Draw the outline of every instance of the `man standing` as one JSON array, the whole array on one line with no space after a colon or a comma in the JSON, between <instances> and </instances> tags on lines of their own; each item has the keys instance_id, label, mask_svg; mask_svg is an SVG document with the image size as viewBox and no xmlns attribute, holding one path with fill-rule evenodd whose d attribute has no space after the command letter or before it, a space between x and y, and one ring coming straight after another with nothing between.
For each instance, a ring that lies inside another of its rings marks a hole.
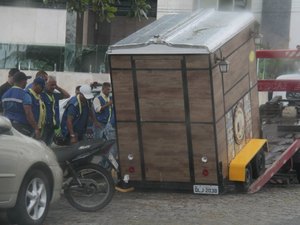
<instances>
[{"instance_id":1,"label":"man standing","mask_svg":"<svg viewBox=\"0 0 300 225\"><path fill-rule=\"evenodd\" d=\"M79 90L80 92L69 100L66 106L62 117L61 126L61 132L66 144L72 144L82 140L84 137L89 117L90 116L95 120L93 112L91 108L89 100L94 97L92 93L90 85L82 85Z\"/></svg>"},{"instance_id":2,"label":"man standing","mask_svg":"<svg viewBox=\"0 0 300 225\"><path fill-rule=\"evenodd\" d=\"M0 113L4 112L3 111L1 100L2 97L5 92L13 86L13 77L16 72L19 72L19 70L15 68L14 68L10 69L10 70L8 74L8 78L7 82L6 82L2 85L0 87Z\"/></svg>"},{"instance_id":3,"label":"man standing","mask_svg":"<svg viewBox=\"0 0 300 225\"><path fill-rule=\"evenodd\" d=\"M95 127L94 128L94 136L96 139L103 138L104 136L104 132L111 119L113 114L112 101L110 97L109 96L111 91L111 87L110 83L106 82L104 82L102 86L102 90L101 94L94 99L93 103L97 121L101 124L101 128Z\"/></svg>"},{"instance_id":4,"label":"man standing","mask_svg":"<svg viewBox=\"0 0 300 225\"><path fill-rule=\"evenodd\" d=\"M17 72L13 78L14 82L14 86L4 93L3 97L2 95L3 115L6 116L12 123L13 127L22 133L28 136L31 136L32 130L30 125L27 119L27 114L25 113L25 109L28 104L30 104L31 100L30 95L23 89L26 87L27 81L32 76L26 76L26 74L22 72Z\"/></svg>"},{"instance_id":5,"label":"man standing","mask_svg":"<svg viewBox=\"0 0 300 225\"><path fill-rule=\"evenodd\" d=\"M41 98L43 101L45 105L46 109L46 114L45 125L42 134L42 139L47 145L51 145L53 140L55 129L59 128L60 122L59 101L59 100L69 98L70 96L68 92L62 88L57 85L56 77L52 76L48 76L48 78L47 82L45 86L45 90L41 93ZM55 92L56 89L59 92Z\"/></svg>"},{"instance_id":6,"label":"man standing","mask_svg":"<svg viewBox=\"0 0 300 225\"><path fill-rule=\"evenodd\" d=\"M48 79L48 75L47 72L44 71L44 70L40 70L36 73L35 78L39 78L39 77L43 79L45 82L46 83ZM29 90L27 89L32 88L33 84L33 82L29 84L28 85L26 88L26 90Z\"/></svg>"},{"instance_id":7,"label":"man standing","mask_svg":"<svg viewBox=\"0 0 300 225\"><path fill-rule=\"evenodd\" d=\"M45 86L45 80L40 77L34 79L32 87L27 90L27 93L31 96L31 100L28 104L24 105L24 108L27 120L30 126L32 131L31 136L35 137L36 139L40 139L41 137L41 133L45 123L45 114L46 116L45 110L45 106L42 100L41 99L40 95L43 90Z\"/></svg>"}]
</instances>

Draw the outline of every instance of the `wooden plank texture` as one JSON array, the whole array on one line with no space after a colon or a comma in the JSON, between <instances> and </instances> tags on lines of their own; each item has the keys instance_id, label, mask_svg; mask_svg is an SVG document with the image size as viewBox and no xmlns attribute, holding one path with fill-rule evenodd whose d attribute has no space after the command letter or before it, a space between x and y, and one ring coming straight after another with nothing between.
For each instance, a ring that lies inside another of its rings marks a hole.
<instances>
[{"instance_id":1,"label":"wooden plank texture","mask_svg":"<svg viewBox=\"0 0 300 225\"><path fill-rule=\"evenodd\" d=\"M199 70L197 71L187 71L188 89L189 98L190 114L190 118L191 122L212 122L213 120L212 105L211 87L209 71L207 70Z\"/></svg>"},{"instance_id":2,"label":"wooden plank texture","mask_svg":"<svg viewBox=\"0 0 300 225\"><path fill-rule=\"evenodd\" d=\"M134 94L133 86L132 73L131 71L126 71L112 70L111 73L114 95L116 113L116 117L118 121L136 121L135 101Z\"/></svg>"},{"instance_id":3,"label":"wooden plank texture","mask_svg":"<svg viewBox=\"0 0 300 225\"><path fill-rule=\"evenodd\" d=\"M235 50L234 54L229 57L228 60L230 64L230 67L228 72L223 74L224 86L224 91L225 93L229 91L245 74L249 74L248 73L249 66L248 68L249 60L249 43L247 43L244 45L236 51Z\"/></svg>"},{"instance_id":4,"label":"wooden plank texture","mask_svg":"<svg viewBox=\"0 0 300 225\"><path fill-rule=\"evenodd\" d=\"M251 32L251 28L253 31L253 24L252 24L246 28L242 31L240 32L225 44L221 47L221 52L222 50L223 57L227 57L235 51L239 46L243 45L243 43L247 42L251 37L250 38Z\"/></svg>"},{"instance_id":5,"label":"wooden plank texture","mask_svg":"<svg viewBox=\"0 0 300 225\"><path fill-rule=\"evenodd\" d=\"M161 56L156 56L156 58L154 59L136 59L135 62L136 69L181 69L181 60L178 60L176 56L172 58L170 57L166 59L165 57Z\"/></svg>"},{"instance_id":6,"label":"wooden plank texture","mask_svg":"<svg viewBox=\"0 0 300 225\"><path fill-rule=\"evenodd\" d=\"M224 97L223 89L223 85L222 74L221 74L218 66L214 68L213 69L212 74L213 80L214 100L215 116L215 120L218 121L223 115L224 117L224 102L223 95Z\"/></svg>"},{"instance_id":7,"label":"wooden plank texture","mask_svg":"<svg viewBox=\"0 0 300 225\"><path fill-rule=\"evenodd\" d=\"M182 77L181 71L169 71L155 70L151 71L147 70L145 71L137 71L137 75L139 96L139 100L141 116L141 121L185 121L185 114L183 94Z\"/></svg>"},{"instance_id":8,"label":"wooden plank texture","mask_svg":"<svg viewBox=\"0 0 300 225\"><path fill-rule=\"evenodd\" d=\"M141 161L139 149L138 134L137 127L136 123L130 123L118 122L117 126L118 132L119 155L119 156L122 175L126 174L130 174L130 179L133 180L138 181L142 179L141 172ZM134 167L135 171L134 173L129 173L129 167ZM129 160L128 158L128 154L132 154L133 158L133 160Z\"/></svg>"},{"instance_id":9,"label":"wooden plank texture","mask_svg":"<svg viewBox=\"0 0 300 225\"><path fill-rule=\"evenodd\" d=\"M196 183L211 184L217 184L217 178L216 161L215 138L213 125L205 124L191 124L192 136L192 142L193 150L195 173L195 179ZM208 159L208 163L202 163L201 158L205 155ZM205 177L202 173L204 169L208 169L209 175Z\"/></svg>"},{"instance_id":10,"label":"wooden plank texture","mask_svg":"<svg viewBox=\"0 0 300 225\"><path fill-rule=\"evenodd\" d=\"M217 137L218 155L218 161L221 162L222 162L222 172L223 178L227 178L228 176L228 154L227 149L226 132L225 117L221 117L223 118L219 120L216 125Z\"/></svg>"},{"instance_id":11,"label":"wooden plank texture","mask_svg":"<svg viewBox=\"0 0 300 225\"><path fill-rule=\"evenodd\" d=\"M249 90L249 77L247 76L245 76L242 80L237 83L229 92L225 94L225 110L227 111L234 106L241 97L242 96L244 96Z\"/></svg>"},{"instance_id":12,"label":"wooden plank texture","mask_svg":"<svg viewBox=\"0 0 300 225\"><path fill-rule=\"evenodd\" d=\"M166 182L170 181L177 182L189 182L190 180L188 154L186 133L186 129L185 124L178 124L156 123L146 123L142 125L143 141L145 162L146 178L147 181L157 181Z\"/></svg>"},{"instance_id":13,"label":"wooden plank texture","mask_svg":"<svg viewBox=\"0 0 300 225\"><path fill-rule=\"evenodd\" d=\"M209 67L209 55L187 55L186 58L186 65L187 69L208 69Z\"/></svg>"},{"instance_id":14,"label":"wooden plank texture","mask_svg":"<svg viewBox=\"0 0 300 225\"><path fill-rule=\"evenodd\" d=\"M117 56L112 56L110 57L111 65L111 69L115 69L120 68L118 69L122 68L120 69L128 68L126 69L131 68L131 57L129 56L121 56L115 55Z\"/></svg>"}]
</instances>

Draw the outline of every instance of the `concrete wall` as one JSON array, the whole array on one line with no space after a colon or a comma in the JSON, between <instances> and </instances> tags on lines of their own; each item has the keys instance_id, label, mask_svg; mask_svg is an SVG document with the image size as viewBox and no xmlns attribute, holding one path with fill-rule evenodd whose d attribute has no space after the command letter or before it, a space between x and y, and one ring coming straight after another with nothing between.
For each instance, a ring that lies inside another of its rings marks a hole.
<instances>
[{"instance_id":1,"label":"concrete wall","mask_svg":"<svg viewBox=\"0 0 300 225\"><path fill-rule=\"evenodd\" d=\"M300 0L292 0L291 18L290 23L290 37L289 48L294 49L295 49L297 45L300 45L300 31L299 27L300 15Z\"/></svg>"},{"instance_id":2,"label":"concrete wall","mask_svg":"<svg viewBox=\"0 0 300 225\"><path fill-rule=\"evenodd\" d=\"M47 71L48 74L56 76L58 85L65 89L66 90L72 95L74 95L75 89L76 86L84 84L89 84L95 81L96 81L100 83L106 82L110 82L110 78L109 74L105 73L101 74L97 73L87 73L65 72L59 72ZM1 85L7 81L8 70L0 70L0 85ZM29 71L21 71L28 75L34 77L28 81L30 84L33 80L37 71L31 71L33 70Z\"/></svg>"},{"instance_id":3,"label":"concrete wall","mask_svg":"<svg viewBox=\"0 0 300 225\"><path fill-rule=\"evenodd\" d=\"M291 14L292 0L284 0L284 4L282 0L264 0L263 3L262 19L261 28L261 32L264 36L263 41L263 46L266 48L277 49L284 48L288 48L290 39L290 22Z\"/></svg>"},{"instance_id":4,"label":"concrete wall","mask_svg":"<svg viewBox=\"0 0 300 225\"><path fill-rule=\"evenodd\" d=\"M4 7L0 7L0 25L1 29L0 36L0 43L18 43L23 44L46 45L65 45L66 29L66 10L43 9L35 8Z\"/></svg>"},{"instance_id":5,"label":"concrete wall","mask_svg":"<svg viewBox=\"0 0 300 225\"><path fill-rule=\"evenodd\" d=\"M179 13L190 12L193 10L193 0L184 0L186 1L178 0L158 0L157 5L157 19L158 19L164 15L171 14Z\"/></svg>"}]
</instances>

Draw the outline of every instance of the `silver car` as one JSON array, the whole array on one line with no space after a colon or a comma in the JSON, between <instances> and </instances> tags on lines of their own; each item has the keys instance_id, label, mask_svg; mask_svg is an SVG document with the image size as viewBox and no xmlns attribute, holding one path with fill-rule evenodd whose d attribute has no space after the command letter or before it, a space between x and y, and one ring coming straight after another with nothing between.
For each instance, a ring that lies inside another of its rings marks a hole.
<instances>
[{"instance_id":1,"label":"silver car","mask_svg":"<svg viewBox=\"0 0 300 225\"><path fill-rule=\"evenodd\" d=\"M29 137L23 135L13 128L10 122L7 118L0 116L0 209L7 209L8 218L14 223L25 225L35 225L42 224L47 214L50 202L57 200L60 196L62 185L62 171L57 162L56 157L51 150L44 144Z\"/></svg>"}]
</instances>

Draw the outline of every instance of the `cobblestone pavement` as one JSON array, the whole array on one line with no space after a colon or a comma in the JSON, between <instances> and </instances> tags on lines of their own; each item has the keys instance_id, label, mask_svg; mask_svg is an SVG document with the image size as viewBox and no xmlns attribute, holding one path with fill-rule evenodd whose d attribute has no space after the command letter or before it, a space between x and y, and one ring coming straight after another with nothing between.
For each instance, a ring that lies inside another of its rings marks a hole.
<instances>
[{"instance_id":1,"label":"cobblestone pavement","mask_svg":"<svg viewBox=\"0 0 300 225\"><path fill-rule=\"evenodd\" d=\"M188 193L154 192L145 192L137 191L129 193L116 193L112 201L108 206L96 213L88 213L80 212L70 206L64 197L58 202L51 206L49 213L44 225L151 225L155 224L162 225L232 225L280 225L285 224L294 225L300 225L300 185L291 185L287 187L279 186L269 186L255 194L241 194L233 193L215 196L209 195L195 195ZM0 224L9 224L2 219L0 218Z\"/></svg>"}]
</instances>

